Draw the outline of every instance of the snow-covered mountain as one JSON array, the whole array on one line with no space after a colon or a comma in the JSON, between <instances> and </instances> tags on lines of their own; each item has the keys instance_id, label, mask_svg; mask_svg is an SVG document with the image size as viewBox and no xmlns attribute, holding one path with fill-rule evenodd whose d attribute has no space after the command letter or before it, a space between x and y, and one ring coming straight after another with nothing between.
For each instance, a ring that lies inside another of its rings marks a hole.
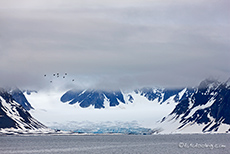
<instances>
[{"instance_id":1,"label":"snow-covered mountain","mask_svg":"<svg viewBox=\"0 0 230 154\"><path fill-rule=\"evenodd\" d=\"M230 131L230 90L229 81L225 82L226 83L221 83L215 80L211 80L207 79L207 80L202 81L198 87L193 89L188 90L184 93L186 94L184 98L180 100L172 112L167 116L162 119L163 124L165 122L168 124L177 123L176 127L174 127L174 131L178 131L178 132L182 131L187 132L192 131L192 129L197 129L196 132L226 132Z\"/></svg>"},{"instance_id":2,"label":"snow-covered mountain","mask_svg":"<svg viewBox=\"0 0 230 154\"><path fill-rule=\"evenodd\" d=\"M207 79L202 81L198 87L192 88L171 89L149 88L145 88L137 89L130 93L126 93L122 91L110 91L88 90L72 90L68 91L60 98L63 103L69 102L67 103L72 104L78 103L81 107L85 108L91 106L95 108L105 108L105 104L109 104L109 108L110 107L118 106L124 104L130 104L143 103L148 101L159 105L159 109L164 106L161 104L175 104L173 110L163 117L161 121L163 129L167 131L174 132L181 132L179 131L188 132L192 131L199 132L226 132L230 131L230 90L229 81L222 83L216 80ZM171 123L174 123L174 127L170 127ZM141 103L140 101L141 96L142 97Z\"/></svg>"},{"instance_id":3,"label":"snow-covered mountain","mask_svg":"<svg viewBox=\"0 0 230 154\"><path fill-rule=\"evenodd\" d=\"M152 102L156 102L160 104L165 103L163 102L169 103L170 100L172 102L171 98L169 101L169 97L173 97L173 102L177 102L181 100L183 95L186 90L187 89L164 89L152 88L148 88L144 87L146 88L137 89L132 92L125 92L121 90L112 91L98 90L93 89L81 90L77 90L75 89L67 91L61 98L61 102L65 103L74 104L78 103L80 107L85 108L92 106L95 108L102 109L100 108L105 108L105 104L108 104L110 108L111 107L119 106L121 104L129 104L137 101L136 100L135 97L143 97L148 101Z\"/></svg>"},{"instance_id":4,"label":"snow-covered mountain","mask_svg":"<svg viewBox=\"0 0 230 154\"><path fill-rule=\"evenodd\" d=\"M20 88L14 87L16 88L12 88L8 89L9 94L11 94L13 99L18 103L23 106L23 108L29 111L30 109L34 109L31 105L26 98L23 93L24 92L19 89ZM25 91L29 94L32 92L29 91Z\"/></svg>"},{"instance_id":5,"label":"snow-covered mountain","mask_svg":"<svg viewBox=\"0 0 230 154\"><path fill-rule=\"evenodd\" d=\"M62 91L58 90L45 90L31 93L25 90L23 94L34 109L29 111L34 117L46 125L56 129L77 130L87 130L80 126L95 126L94 123L104 126L109 122L116 123L127 123L135 121L140 126L137 128L150 128L152 129L163 130L162 133L186 133L223 132L228 132L230 128L230 115L229 111L230 101L230 86L229 81L222 83L216 80L207 79L201 82L199 86L192 88L187 87L175 89L170 89L146 87L130 91L117 90L115 91L91 89L87 89L81 90L77 89L65 90ZM107 126L102 129L96 128L92 130L108 130ZM125 130L129 130L132 128L128 128ZM82 125L75 125L80 123Z\"/></svg>"},{"instance_id":6,"label":"snow-covered mountain","mask_svg":"<svg viewBox=\"0 0 230 154\"><path fill-rule=\"evenodd\" d=\"M175 106L175 101L171 101L166 103L159 103L158 100L149 100L144 96L139 93L140 90L136 91L128 91L119 90L115 91L97 90L78 90L74 89L72 90L62 91L58 90L58 91L47 90L39 91L36 93L31 93L29 96L27 93L23 93L34 108L34 110L30 110L30 113L37 119L42 122L47 126L57 129L74 130L81 130L80 126L92 126L92 123L96 123L102 126L106 126L107 122L111 122L115 124L120 123L131 123L134 121L139 124L139 128L153 128L157 127L155 123L164 116L171 112ZM103 127L103 131L106 128L108 127ZM82 125L75 125L79 123ZM170 96L169 99L173 99ZM183 90L180 92L183 93ZM131 130L130 128L127 130Z\"/></svg>"},{"instance_id":7,"label":"snow-covered mountain","mask_svg":"<svg viewBox=\"0 0 230 154\"><path fill-rule=\"evenodd\" d=\"M4 89L2 88L0 88L0 134L11 134L26 133L39 132L43 132L48 130L50 131L46 126L39 122L30 115L30 113L25 110L23 106L16 102L12 95ZM15 94L15 90L13 93ZM20 91L19 94L21 94Z\"/></svg>"}]
</instances>

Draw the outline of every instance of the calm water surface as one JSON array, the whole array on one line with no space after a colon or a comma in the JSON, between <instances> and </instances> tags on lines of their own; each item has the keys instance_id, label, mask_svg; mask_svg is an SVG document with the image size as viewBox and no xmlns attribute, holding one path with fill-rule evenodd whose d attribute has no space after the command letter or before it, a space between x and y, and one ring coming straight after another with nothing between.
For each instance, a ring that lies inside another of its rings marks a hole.
<instances>
[{"instance_id":1,"label":"calm water surface","mask_svg":"<svg viewBox=\"0 0 230 154\"><path fill-rule=\"evenodd\" d=\"M149 135L144 136L134 135L124 135L92 136L0 136L0 154L81 154L85 153L94 154L137 154L204 154L230 154L230 134L212 134L214 135L206 134L198 135L197 133L192 135Z\"/></svg>"}]
</instances>

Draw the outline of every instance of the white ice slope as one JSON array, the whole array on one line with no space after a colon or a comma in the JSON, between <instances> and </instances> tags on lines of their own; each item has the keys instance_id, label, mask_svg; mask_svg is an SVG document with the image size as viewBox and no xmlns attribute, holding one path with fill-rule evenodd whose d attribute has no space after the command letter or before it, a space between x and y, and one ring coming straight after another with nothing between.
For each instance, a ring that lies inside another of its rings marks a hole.
<instances>
[{"instance_id":1,"label":"white ice slope","mask_svg":"<svg viewBox=\"0 0 230 154\"><path fill-rule=\"evenodd\" d=\"M171 112L175 107L176 103L173 99L174 96L170 97L166 103L160 103L157 98L150 101L146 97L139 94L135 92L122 92L123 98L124 96L125 103L120 102L119 105L111 107L109 104L109 101L105 96L104 103L105 108L99 109L95 109L92 105L87 108L80 107L78 103L71 105L67 103L69 102L64 103L60 101L61 96L66 92L64 91L40 91L37 93L32 93L28 95L24 93L26 97L35 109L29 112L37 119L42 122L47 126L55 126L56 129L59 129L64 123L70 125L65 127L70 130L74 130L78 129L75 123L83 123L87 124L90 123L101 123L101 124L109 122L115 123L119 122L124 123L130 122L131 124L134 120L141 127L149 128L154 129L158 126L158 121L163 117ZM131 95L134 101L130 102L129 100ZM60 123L60 127L56 125ZM71 122L74 124L71 126Z\"/></svg>"}]
</instances>

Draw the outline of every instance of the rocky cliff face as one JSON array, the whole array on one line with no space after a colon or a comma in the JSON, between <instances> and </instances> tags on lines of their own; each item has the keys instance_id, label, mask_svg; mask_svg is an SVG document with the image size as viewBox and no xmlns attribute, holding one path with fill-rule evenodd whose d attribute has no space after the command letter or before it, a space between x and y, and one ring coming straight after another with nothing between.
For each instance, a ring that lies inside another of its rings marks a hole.
<instances>
[{"instance_id":1,"label":"rocky cliff face","mask_svg":"<svg viewBox=\"0 0 230 154\"><path fill-rule=\"evenodd\" d=\"M219 130L221 126L225 125L225 130L228 131L230 130L230 125L229 127L230 121L230 87L228 83L229 82L221 83L215 80L203 80L198 87L193 89L193 91L187 91L187 96L180 100L173 111L167 117L163 118L162 122L166 120L167 121L178 121L179 123L178 130L186 128L195 125L201 126L202 132L215 132Z\"/></svg>"},{"instance_id":2,"label":"rocky cliff face","mask_svg":"<svg viewBox=\"0 0 230 154\"><path fill-rule=\"evenodd\" d=\"M10 128L15 129L28 130L34 130L44 128L48 128L39 122L30 115L20 104L16 102L12 95L2 88L0 88L0 129Z\"/></svg>"},{"instance_id":3,"label":"rocky cliff face","mask_svg":"<svg viewBox=\"0 0 230 154\"><path fill-rule=\"evenodd\" d=\"M108 101L110 106L116 106L120 104L118 103L125 103L123 95L121 92L122 91L111 91L93 90L69 90L71 91L67 91L61 98L62 103L69 102L69 104L72 104L79 103L80 106L84 108L88 107L91 105L95 108L105 108L104 103L106 101Z\"/></svg>"}]
</instances>

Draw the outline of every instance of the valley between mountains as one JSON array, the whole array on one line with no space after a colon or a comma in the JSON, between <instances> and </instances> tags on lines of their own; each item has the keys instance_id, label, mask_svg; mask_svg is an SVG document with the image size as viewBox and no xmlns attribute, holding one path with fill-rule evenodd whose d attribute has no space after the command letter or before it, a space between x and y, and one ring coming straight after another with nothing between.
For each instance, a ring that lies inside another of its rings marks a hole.
<instances>
[{"instance_id":1,"label":"valley between mountains","mask_svg":"<svg viewBox=\"0 0 230 154\"><path fill-rule=\"evenodd\" d=\"M120 133L121 134L150 134L161 133L165 134L172 133L228 133L230 129L230 81L222 82L210 79L206 79L200 83L197 87L187 87L171 89L163 88L147 87L136 89L131 91L121 90L79 89L76 88L67 90L43 90L39 91L33 90L22 90L18 88L1 88L0 93L0 131L2 134L13 131L22 133L25 132L54 132L58 130L70 131L77 133L106 134Z\"/></svg>"}]
</instances>

